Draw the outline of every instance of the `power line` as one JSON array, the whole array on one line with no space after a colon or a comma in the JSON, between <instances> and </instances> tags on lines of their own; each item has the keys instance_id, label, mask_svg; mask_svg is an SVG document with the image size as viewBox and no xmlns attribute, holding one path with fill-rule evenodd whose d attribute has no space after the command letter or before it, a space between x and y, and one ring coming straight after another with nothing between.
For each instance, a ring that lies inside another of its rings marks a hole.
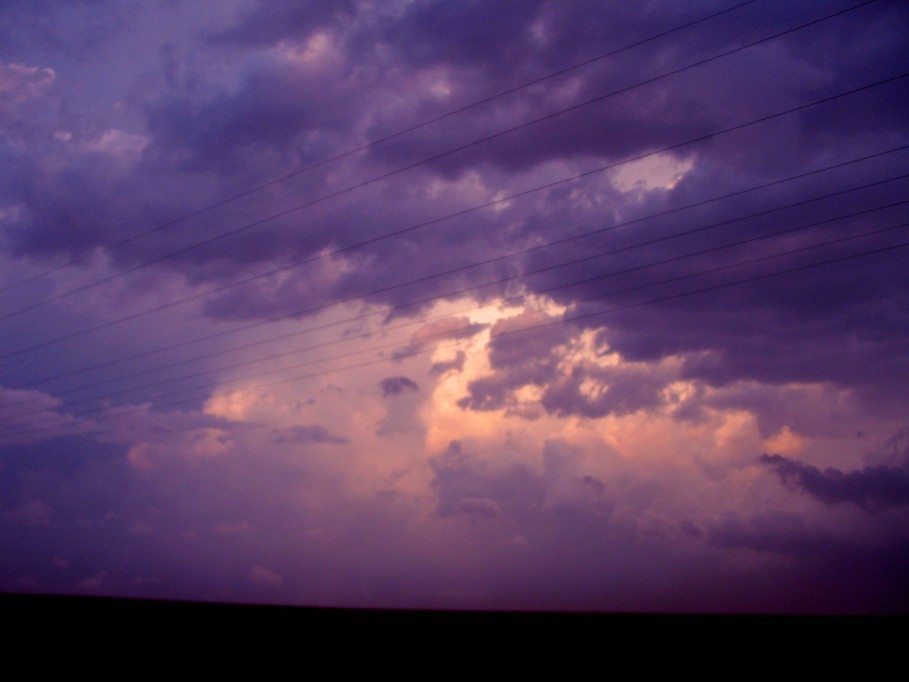
<instances>
[{"instance_id":1,"label":"power line","mask_svg":"<svg viewBox=\"0 0 909 682\"><path fill-rule=\"evenodd\" d=\"M235 282L90 327L86 329L6 353L5 357L10 358L106 328L191 301L322 259L334 256L429 226L452 218L461 216L508 201L609 170L616 167L703 141L831 101L902 79L909 76L908 72L891 77L740 124L663 147L657 150L595 168L575 175L522 191L450 214L401 229L298 262Z\"/></svg>"},{"instance_id":2,"label":"power line","mask_svg":"<svg viewBox=\"0 0 909 682\"><path fill-rule=\"evenodd\" d=\"M882 253L909 246L908 241L797 266L773 272L759 274L730 282L720 283L688 291L669 294L648 300L619 305L608 309L573 316L497 334L494 338L529 332L556 325L585 320L625 310L718 290L729 287L871 255ZM749 259L634 287L622 290L593 295L575 302L587 302L715 273L856 239L904 227L909 224L903 224L777 253ZM355 364L282 379L276 381L244 387L249 391L382 363L390 361L384 357ZM400 341L379 346L283 368L276 371L285 371L303 366L347 358L399 346ZM450 345L404 351L394 355L393 359L397 360L441 349L459 347L459 342ZM198 396L156 405L160 409L197 401ZM44 430L36 428L26 431L7 434L7 438L19 438ZM209 393L209 398L232 394L234 389ZM201 390L206 387L195 387L168 394L172 395ZM250 376L229 380L225 384L264 375L255 374ZM144 406L118 412L143 410ZM444 331L434 336L445 336Z\"/></svg>"},{"instance_id":3,"label":"power line","mask_svg":"<svg viewBox=\"0 0 909 682\"><path fill-rule=\"evenodd\" d=\"M98 369L109 367L127 361L206 341L307 314L311 314L335 305L409 286L507 259L532 253L612 230L680 212L785 183L908 149L909 145L903 145L868 155L713 197L607 226L472 263L379 289L375 289L326 303L214 333L153 349L35 380L20 387L26 389L59 379ZM299 332L294 332L238 347L224 352L229 352L279 340L321 328L315 327ZM469 287L453 293L463 293L474 288Z\"/></svg>"},{"instance_id":4,"label":"power line","mask_svg":"<svg viewBox=\"0 0 909 682\"><path fill-rule=\"evenodd\" d=\"M628 251L670 240L686 237L709 230L768 215L789 209L844 195L909 177L908 173L778 206L693 228L593 254L569 261L555 264L492 281L470 286L397 305L388 310L379 312L386 314L500 284L517 279L530 277L551 270L577 264L597 258ZM380 313L374 312L300 330L213 353L206 353L200 356L105 379L70 388L56 394L63 395L153 372L157 372L177 366L266 344L339 325L360 321ZM582 238L670 214L720 199L717 198L683 206L656 214L645 216L621 223L607 226L579 235L570 236L551 243L526 249L522 253L537 251ZM770 237L785 234L815 226L891 208L905 204L909 199L857 211L851 213L793 228L788 228L770 234L760 235L736 243L736 245ZM763 187L789 181L855 162L854 160L779 180L774 182L728 194L724 197L737 195ZM380 292L410 286L417 282L450 274L451 271L429 275L416 280L367 292L361 292L349 298L356 299ZM483 262L462 266L461 270L513 256L519 254L507 254ZM25 388L49 381L55 377L49 377L24 387ZM92 368L70 371L61 376L68 376ZM6 404L7 408L22 405L23 401L12 404ZM324 306L340 304L348 299L343 299ZM104 363L106 367L122 360ZM878 153L864 158L872 158L882 154ZM233 330L228 330L217 335L223 335ZM691 253L682 257L691 257Z\"/></svg>"},{"instance_id":5,"label":"power line","mask_svg":"<svg viewBox=\"0 0 909 682\"><path fill-rule=\"evenodd\" d=\"M812 245L774 254L758 257L735 263L725 265L694 273L690 273L658 282L652 282L621 290L609 292L605 294L597 294L581 299L577 299L574 303L581 303L632 292L704 275L714 274L721 271L746 265L750 265L772 259L803 252L808 250L882 233L909 226L909 223L901 223L899 225L883 228L852 236L827 241ZM285 372L289 369L293 369L310 364L344 358L354 354L360 354L364 352L374 352L378 350L400 345L396 342L378 347L339 356L323 360L310 361L289 367L285 367L265 373L259 373L229 380L225 383L240 381L266 374L278 372ZM606 310L568 318L557 322L572 322L605 314ZM907 245L902 243L898 245L875 250L867 253L876 253ZM596 277L558 287L572 286L603 278ZM182 389L181 393L191 390L198 390L205 387L196 387L189 389ZM825 262L834 262L854 257L850 256ZM666 297L665 300L688 294L681 294ZM448 332L441 332L436 336L443 336ZM394 359L400 359L401 355L395 355ZM761 279L763 275L753 279ZM431 338L431 334L423 338ZM677 260L673 258L666 262ZM496 336L502 336L507 333L503 333ZM218 392L211 395L217 396ZM752 281L748 279L742 281ZM299 379L295 378L287 381ZM790 272L795 270L786 270ZM797 270L802 268L794 268ZM523 329L519 331L527 331Z\"/></svg>"},{"instance_id":6,"label":"power line","mask_svg":"<svg viewBox=\"0 0 909 682\"><path fill-rule=\"evenodd\" d=\"M621 53L686 29L754 3L758 0L748 0L629 44L520 84L389 134L289 173L220 200L116 242L96 247L95 251L109 251L212 210L226 205L283 182L415 131L525 89L590 65ZM40 273L32 275L0 289L2 293L34 280L54 273L90 259L93 254L87 254Z\"/></svg>"},{"instance_id":7,"label":"power line","mask_svg":"<svg viewBox=\"0 0 909 682\"><path fill-rule=\"evenodd\" d=\"M561 284L534 291L534 295L550 294L556 291L709 254L766 239L770 239L838 221L909 203L908 199L903 201L789 228L660 260ZM269 361L350 341L371 336L373 332L365 332L258 358L250 359L120 390L64 403L57 409L66 409L77 405L115 397L137 391L179 382L192 378L208 376L217 372ZM671 235L587 256L571 261L554 265L507 279L526 277L627 251L714 227L711 225L684 233ZM223 355L241 349L233 349L196 357L162 367L152 368L80 386L56 393L57 397L145 374ZM381 329L386 333L482 309L487 305L481 304L448 313L418 319ZM897 225L868 231L860 234L822 242L826 245L887 232L906 227L909 223L902 223ZM364 315L323 325L317 330L363 320L378 313ZM398 306L403 308L453 295L449 293ZM503 298L501 304L524 300L525 294ZM508 280L500 280L473 286L466 291L492 286ZM42 408L13 415L19 417L43 411ZM282 368L264 374L287 370ZM800 250L805 250L818 246L813 245ZM295 334L314 331L310 329ZM262 345L258 342L248 346Z\"/></svg>"},{"instance_id":8,"label":"power line","mask_svg":"<svg viewBox=\"0 0 909 682\"><path fill-rule=\"evenodd\" d=\"M300 330L274 338L256 341L237 347L182 360L165 365L143 369L134 372L76 386L56 393L58 397L134 377L216 357L335 326L361 321L378 314L386 314L429 303L515 280L529 277L549 271L671 240L691 236L695 234L774 213L791 208L838 196L909 177L909 173L899 176L780 206L674 233L588 255L569 261L550 265L518 274L397 305L386 311L373 312ZM792 233L817 226L864 215L909 203L906 199L794 227L790 227L767 234L758 235L740 241L674 257L656 263L663 264L761 240ZM309 346L279 354L201 372L191 376L207 375L211 372L264 361L337 343L331 342ZM602 278L630 272L655 265L649 264L609 274L556 286L536 292L542 294ZM186 375L106 395L108 397L185 379ZM435 318L424 318L382 330L387 332L415 324L423 324ZM637 219L628 223L610 226L589 232L585 236L618 228L643 219ZM452 314L458 314L478 309L473 307ZM13 404L6 404L7 408L25 404L21 402ZM563 243L580 237L576 236L559 241ZM357 294L358 299L372 292ZM532 249L551 248L551 244ZM78 402L90 401L97 398L88 398ZM397 285L386 289L399 288L404 285Z\"/></svg>"},{"instance_id":9,"label":"power line","mask_svg":"<svg viewBox=\"0 0 909 682\"><path fill-rule=\"evenodd\" d=\"M61 293L44 300L7 313L0 316L1 321L130 274L194 250L236 235L274 220L344 195L460 152L605 100L612 97L678 74L823 22L873 3L878 0L867 0L862 3L746 44L619 89L598 96L453 148L323 195L266 217L240 226L95 281Z\"/></svg>"},{"instance_id":10,"label":"power line","mask_svg":"<svg viewBox=\"0 0 909 682\"><path fill-rule=\"evenodd\" d=\"M429 277L435 277L442 276L448 273L438 273L440 274L436 274L428 276ZM536 272L527 273L523 273L522 277L523 276L528 276L540 271L534 271ZM361 296L367 296L375 292L366 292L365 294L361 294ZM274 274L274 271L270 272L259 276L267 276L270 274ZM480 286L489 286L494 283L487 283L482 285L477 285ZM469 267L474 267L477 265L475 264L468 266L464 266L464 268ZM557 266L552 266L555 267L563 267L567 264L562 264ZM512 198L514 197L510 197L499 201L504 201ZM231 285L229 286L235 286L239 284L240 283L235 283ZM682 257L690 257L691 254L689 254L685 256L679 256ZM469 210L475 210L479 207L475 207L471 209ZM228 352L232 352L238 349L232 349L232 351L226 351ZM627 160L621 163L626 163L631 160ZM900 78L904 76L902 76L898 76L894 78ZM263 360L257 360L255 362L265 361ZM559 181L562 182L567 181L567 179L565 180ZM396 285L396 287L399 286L405 286L403 285ZM298 350L296 351L292 351L295 352L301 352ZM575 285L578 283L574 283L571 285ZM413 305L413 303L411 303L407 305ZM670 238L674 236L676 235L671 235ZM386 237L382 237L379 239L384 238L388 238ZM230 330L230 332L231 332L236 330ZM868 209L871 210L877 210L875 209ZM726 247L719 247L722 248L728 248ZM159 370L163 368L157 368ZM187 377L183 377L184 380ZM330 304L325 304L328 305L332 305ZM871 3L867 3L865 4L869 4ZM887 229L891 229L893 228L889 228ZM355 245L353 246L357 246L359 245ZM405 283L405 285L407 284L409 283ZM209 292L207 293L211 293L213 292ZM202 295L206 295L208 294L204 294ZM108 382L104 382L102 383L106 383ZM889 79L892 80L894 79ZM865 88L860 88L863 89ZM640 245L635 245L638 246ZM269 340L272 341L274 340Z\"/></svg>"}]
</instances>

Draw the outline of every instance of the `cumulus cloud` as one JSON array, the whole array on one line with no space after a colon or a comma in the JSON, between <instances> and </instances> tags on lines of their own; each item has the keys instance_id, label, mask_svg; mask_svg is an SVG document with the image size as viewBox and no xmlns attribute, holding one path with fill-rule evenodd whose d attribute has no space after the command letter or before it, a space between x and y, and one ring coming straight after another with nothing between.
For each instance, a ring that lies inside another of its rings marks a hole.
<instances>
[{"instance_id":1,"label":"cumulus cloud","mask_svg":"<svg viewBox=\"0 0 909 682\"><path fill-rule=\"evenodd\" d=\"M561 415L576 415L592 418L613 414L628 414L639 410L656 408L664 403L663 390L672 377L658 367L599 366L585 363L573 368L568 376L561 377L547 387L541 398L541 403L549 412Z\"/></svg>"},{"instance_id":2,"label":"cumulus cloud","mask_svg":"<svg viewBox=\"0 0 909 682\"><path fill-rule=\"evenodd\" d=\"M515 391L526 386L544 386L555 379L562 357L558 350L571 339L574 333L569 326L557 324L558 319L543 312L529 312L514 317L506 318L495 323L490 330L489 360L492 372L470 382L467 396L459 400L460 407L483 411L495 410L516 405Z\"/></svg>"}]
</instances>

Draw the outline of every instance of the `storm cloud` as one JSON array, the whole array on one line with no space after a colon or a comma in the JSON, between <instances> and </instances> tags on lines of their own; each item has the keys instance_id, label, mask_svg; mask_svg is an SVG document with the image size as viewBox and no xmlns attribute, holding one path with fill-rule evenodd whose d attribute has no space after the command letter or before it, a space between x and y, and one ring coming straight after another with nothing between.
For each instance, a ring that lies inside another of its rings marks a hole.
<instances>
[{"instance_id":1,"label":"storm cloud","mask_svg":"<svg viewBox=\"0 0 909 682\"><path fill-rule=\"evenodd\" d=\"M906 441L909 363L909 271L906 267L909 140L909 6L899 2L555 2L187 1L176 3L7 2L0 9L0 525L2 589L351 606L825 612L903 612L908 602L895 567L904 567L909 535Z\"/></svg>"}]
</instances>

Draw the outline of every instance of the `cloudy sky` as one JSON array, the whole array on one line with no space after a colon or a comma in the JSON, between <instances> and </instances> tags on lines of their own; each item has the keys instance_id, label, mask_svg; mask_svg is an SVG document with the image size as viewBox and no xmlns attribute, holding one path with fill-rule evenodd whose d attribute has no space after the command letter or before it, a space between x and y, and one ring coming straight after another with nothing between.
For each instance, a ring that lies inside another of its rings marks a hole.
<instances>
[{"instance_id":1,"label":"cloudy sky","mask_svg":"<svg viewBox=\"0 0 909 682\"><path fill-rule=\"evenodd\" d=\"M0 14L0 590L357 607L733 612L904 612L909 610L909 90L909 6L895 0L489 1L163 0L159 2L9 0Z\"/></svg>"}]
</instances>

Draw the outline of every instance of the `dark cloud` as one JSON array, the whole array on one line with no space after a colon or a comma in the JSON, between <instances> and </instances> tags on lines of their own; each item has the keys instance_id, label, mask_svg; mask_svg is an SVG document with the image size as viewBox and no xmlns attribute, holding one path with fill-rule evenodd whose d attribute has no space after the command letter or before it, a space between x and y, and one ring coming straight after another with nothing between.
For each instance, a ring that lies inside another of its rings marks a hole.
<instances>
[{"instance_id":1,"label":"dark cloud","mask_svg":"<svg viewBox=\"0 0 909 682\"><path fill-rule=\"evenodd\" d=\"M782 456L763 454L759 461L776 472L784 484L809 495L828 505L850 502L868 511L879 511L890 508L909 505L909 471L904 468L881 466L873 466L845 473L835 468L820 469Z\"/></svg>"},{"instance_id":2,"label":"dark cloud","mask_svg":"<svg viewBox=\"0 0 909 682\"><path fill-rule=\"evenodd\" d=\"M407 377L403 376L397 376L384 379L379 383L384 397L395 396L399 395L407 391L418 391L419 387L414 381Z\"/></svg>"},{"instance_id":3,"label":"dark cloud","mask_svg":"<svg viewBox=\"0 0 909 682\"><path fill-rule=\"evenodd\" d=\"M526 2L519 0L505 0L497 3L470 2L454 4L431 2L415 3L408 6L404 14L395 20L395 28L409 36L407 51L403 42L397 40L393 43L402 58L417 64L435 63L478 66L482 68L505 61L513 62L518 54L526 54L529 40L529 28L541 3L537 0Z\"/></svg>"},{"instance_id":4,"label":"dark cloud","mask_svg":"<svg viewBox=\"0 0 909 682\"><path fill-rule=\"evenodd\" d=\"M611 414L622 415L632 413L642 409L656 408L664 403L662 392L669 380L665 373L648 368L608 367L585 364L575 366L569 375L561 377L547 386L541 398L541 404L550 413L562 416L573 415L595 418Z\"/></svg>"},{"instance_id":5,"label":"dark cloud","mask_svg":"<svg viewBox=\"0 0 909 682\"><path fill-rule=\"evenodd\" d=\"M745 381L741 381L710 391L702 390L694 392L674 413L677 418L697 421L704 416L706 408L746 410L754 415L762 438L769 438L786 428L797 434L812 437L824 437L845 420L850 409L855 409L855 399L832 385L805 385L777 386ZM690 357L691 365L705 360Z\"/></svg>"},{"instance_id":6,"label":"dark cloud","mask_svg":"<svg viewBox=\"0 0 909 682\"><path fill-rule=\"evenodd\" d=\"M508 369L516 365L547 363L551 361L553 352L557 347L566 343L571 339L573 332L568 326L557 324L558 318L541 311L526 313L496 322L490 332L490 361L493 369L500 370Z\"/></svg>"},{"instance_id":7,"label":"dark cloud","mask_svg":"<svg viewBox=\"0 0 909 682\"><path fill-rule=\"evenodd\" d=\"M470 382L467 396L458 402L461 407L485 411L515 406L514 392L524 386L544 386L554 379L561 359L560 348L571 340L574 331L566 325L557 324L558 318L542 312L531 312L496 322L491 329L490 344L490 362L493 372Z\"/></svg>"},{"instance_id":8,"label":"dark cloud","mask_svg":"<svg viewBox=\"0 0 909 682\"><path fill-rule=\"evenodd\" d=\"M547 413L562 416L574 415L595 418L613 414L621 415L658 407L664 403L663 390L674 377L672 373L658 367L625 363L614 365L600 365L590 361L570 358L570 344L577 332L570 326L556 323L558 319L542 313L530 313L497 322L491 330L490 361L493 372L471 382L468 387L469 395L458 403L463 407L478 410L494 410L506 407L510 414L521 414L531 419L539 416L538 412L519 409L516 391L528 385L542 388L539 404Z\"/></svg>"},{"instance_id":9,"label":"dark cloud","mask_svg":"<svg viewBox=\"0 0 909 682\"><path fill-rule=\"evenodd\" d=\"M350 125L352 112L349 107L342 107L343 95L337 90L327 99L323 82L295 69L293 64L268 60L251 66L239 88L232 92L218 91L199 98L184 92L172 94L150 104L147 115L153 142L148 151L149 156L171 159L176 166L224 172L268 153L277 154L276 160L293 160L299 154L305 154L305 141L297 142L297 138L309 132L333 133Z\"/></svg>"},{"instance_id":10,"label":"dark cloud","mask_svg":"<svg viewBox=\"0 0 909 682\"><path fill-rule=\"evenodd\" d=\"M5 231L15 253L24 255L81 254L153 220L169 218L228 191L295 169L361 142L355 132L372 126L401 127L416 98L435 98L436 112L458 99L498 88L507 64L536 75L569 61L694 18L672 3L636 8L535 3L516 12L511 5L413 3L392 12L352 3L321 10L307 5L253 3L184 65L204 87L173 87L149 92L139 105L148 145L135 165L72 149L65 152L70 170L50 174L18 158L6 174L19 184L7 198L22 207L20 220ZM477 203L477 197L438 195L437 173L469 172L490 194L541 184L531 175L541 163L624 158L881 76L902 64L895 40L845 59L835 47L847 24L867 44L880 30L894 34L907 20L903 9L856 12L854 22L831 20L804 37L799 34L622 95L610 101L413 171L363 192L346 195L343 207L330 202L161 264L195 283L230 280L240 269L302 258ZM673 189L625 195L603 180L553 190L506 206L498 216L481 216L370 246L341 268L313 264L207 300L205 313L220 318L257 318L303 310L345 296L393 306L552 261L545 254L391 291L393 285L519 247L713 195L898 142L906 136L900 88L890 86L774 123L675 153L695 166ZM904 350L906 276L895 253L872 274L862 261L598 318L584 324L607 327L608 343L628 359L648 361L675 354L697 354L686 364L688 376L718 385L746 378L775 383L791 380L832 382L880 391L897 372ZM470 126L459 118L378 148L358 166L341 164L333 173L319 171L194 223L202 235L255 220L483 134L646 77L729 45L730 35L745 31L758 15L749 7L575 72L568 78L507 98L471 114ZM611 234L559 248L566 257L709 222L805 195L832 182L807 182L764 192L765 200L742 198L669 219L631 234ZM552 295L561 303L592 313L629 300L609 292L723 263L723 253L709 258L559 290ZM526 279L531 292L678 253L679 241L629 251L619 261L599 261ZM335 61L321 69L309 69L295 55L317 31L327 31ZM730 227L741 238L818 213L808 207ZM233 78L212 78L201 55L214 44L231 47ZM181 240L169 238L118 252L114 259L133 263L178 247ZM783 27L799 18L794 10L776 7L761 16L761 28ZM525 350L516 338L494 344L496 363ZM691 238L685 246L709 248L729 237L720 230ZM454 86L470 82L471 91L430 97L426 92L449 81ZM864 194L842 208L866 207L873 196ZM478 291L479 298L505 293L505 286ZM786 330L802 328L795 351ZM820 337L833 347L817 355ZM852 120L870 110L877 112L873 119ZM383 66L377 72L358 66L365 63ZM462 22L467 33L450 31ZM667 286L653 294L679 291Z\"/></svg>"},{"instance_id":11,"label":"dark cloud","mask_svg":"<svg viewBox=\"0 0 909 682\"><path fill-rule=\"evenodd\" d=\"M611 348L633 361L652 361L674 355L685 358L683 377L722 387L746 378L769 384L827 382L892 396L897 393L894 377L902 375L906 348L901 330L909 326L903 305L907 302L894 284L906 277L897 269L902 256L897 251L877 256L874 261L858 259L779 277L604 315L605 337ZM656 299L774 271L768 266L759 270L744 269L726 276L692 277L688 286L657 286L634 297L604 296L603 303L591 302L580 307L585 315L625 304ZM810 260L780 260L777 269L855 253L855 247L820 251ZM653 281L685 274L686 267L652 274ZM862 243L863 248L891 245L894 240ZM702 270L723 262L702 260L696 264ZM600 293L591 285L586 295Z\"/></svg>"},{"instance_id":12,"label":"dark cloud","mask_svg":"<svg viewBox=\"0 0 909 682\"><path fill-rule=\"evenodd\" d=\"M122 176L117 159L105 154L83 153L70 158L69 167L54 173L44 173L36 168L26 166L26 175L20 178L17 197L28 209L21 219L8 227L7 236L13 253L47 257L52 254L63 252L77 257L86 255L98 244L116 238L116 230L131 223L135 214L136 206L131 194L130 179Z\"/></svg>"}]
</instances>

